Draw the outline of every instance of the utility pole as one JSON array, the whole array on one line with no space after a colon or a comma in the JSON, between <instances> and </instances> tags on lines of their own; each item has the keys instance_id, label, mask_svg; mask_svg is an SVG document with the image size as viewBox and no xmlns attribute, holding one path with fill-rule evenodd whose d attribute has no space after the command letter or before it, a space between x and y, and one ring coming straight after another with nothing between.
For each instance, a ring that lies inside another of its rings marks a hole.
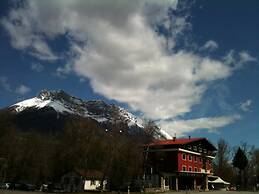
<instances>
[{"instance_id":1,"label":"utility pole","mask_svg":"<svg viewBox=\"0 0 259 194\"><path fill-rule=\"evenodd\" d=\"M7 162L6 158L0 158L0 167L1 165L0 172L0 183L4 183L6 178L6 174Z\"/></svg>"},{"instance_id":2,"label":"utility pole","mask_svg":"<svg viewBox=\"0 0 259 194\"><path fill-rule=\"evenodd\" d=\"M142 188L144 192L145 183L146 177L145 171L146 173L146 165L148 158L149 149L149 145L147 145L147 147L145 151L144 150L145 156L144 157L143 172L143 182L142 185L143 183L142 187L144 188Z\"/></svg>"}]
</instances>

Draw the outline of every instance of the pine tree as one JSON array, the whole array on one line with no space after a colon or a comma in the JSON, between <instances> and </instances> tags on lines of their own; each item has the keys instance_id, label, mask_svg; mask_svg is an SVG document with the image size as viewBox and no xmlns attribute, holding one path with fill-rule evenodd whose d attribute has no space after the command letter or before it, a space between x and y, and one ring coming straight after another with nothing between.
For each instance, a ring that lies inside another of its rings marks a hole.
<instances>
[{"instance_id":1,"label":"pine tree","mask_svg":"<svg viewBox=\"0 0 259 194\"><path fill-rule=\"evenodd\" d=\"M243 150L239 147L233 159L233 166L239 169L239 180L238 184L242 186L241 187L243 186L242 176L242 172L246 167L248 163L248 160Z\"/></svg>"}]
</instances>

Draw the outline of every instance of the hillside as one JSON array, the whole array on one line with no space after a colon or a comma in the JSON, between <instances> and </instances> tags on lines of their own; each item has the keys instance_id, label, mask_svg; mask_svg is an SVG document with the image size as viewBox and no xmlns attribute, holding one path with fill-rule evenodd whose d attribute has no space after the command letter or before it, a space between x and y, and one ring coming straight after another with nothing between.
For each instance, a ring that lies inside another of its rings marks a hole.
<instances>
[{"instance_id":1,"label":"hillside","mask_svg":"<svg viewBox=\"0 0 259 194\"><path fill-rule=\"evenodd\" d=\"M112 130L112 126L119 125L124 127L124 131L129 131L140 130L144 128L144 123L142 120L126 110L114 104L108 104L100 100L83 100L70 95L61 90L57 91L48 91L44 90L35 97L22 101L1 110L2 113L10 115L11 118L16 127L22 131L29 131L33 129L43 132L50 132L55 133L63 130L66 123L70 120L75 118L85 118L86 120L93 120L98 125L106 130ZM154 134L156 138L163 139L170 136L165 132L157 128L157 133Z\"/></svg>"}]
</instances>

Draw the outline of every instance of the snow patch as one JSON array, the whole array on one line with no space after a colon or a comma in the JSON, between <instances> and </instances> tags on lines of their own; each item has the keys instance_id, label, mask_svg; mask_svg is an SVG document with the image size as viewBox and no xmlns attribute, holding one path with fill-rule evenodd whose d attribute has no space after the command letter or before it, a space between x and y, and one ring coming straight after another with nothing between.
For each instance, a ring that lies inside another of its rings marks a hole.
<instances>
[{"instance_id":1,"label":"snow patch","mask_svg":"<svg viewBox=\"0 0 259 194\"><path fill-rule=\"evenodd\" d=\"M34 98L26 100L23 101L10 106L15 108L16 112L21 112L27 108L36 108L40 109L47 106L54 108L57 112L61 112L62 113L64 112L75 113L70 110L66 108L60 103L56 101L46 100L35 97Z\"/></svg>"},{"instance_id":2,"label":"snow patch","mask_svg":"<svg viewBox=\"0 0 259 194\"><path fill-rule=\"evenodd\" d=\"M108 121L108 119L103 117L100 118L94 117L95 120L99 122L104 122Z\"/></svg>"},{"instance_id":3,"label":"snow patch","mask_svg":"<svg viewBox=\"0 0 259 194\"><path fill-rule=\"evenodd\" d=\"M160 133L164 136L165 136L166 139L172 139L172 136L170 135L165 131L161 129L160 128Z\"/></svg>"}]
</instances>

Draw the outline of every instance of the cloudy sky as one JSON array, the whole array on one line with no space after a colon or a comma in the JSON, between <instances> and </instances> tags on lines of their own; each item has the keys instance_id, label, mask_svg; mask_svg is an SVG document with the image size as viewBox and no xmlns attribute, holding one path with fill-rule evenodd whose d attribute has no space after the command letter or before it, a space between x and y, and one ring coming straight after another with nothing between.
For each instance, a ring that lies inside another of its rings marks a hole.
<instances>
[{"instance_id":1,"label":"cloudy sky","mask_svg":"<svg viewBox=\"0 0 259 194\"><path fill-rule=\"evenodd\" d=\"M35 96L38 92L44 89L54 90L61 89L75 96L85 99L102 99L109 103L115 103L128 109L137 115L155 120L159 126L171 135L183 136L187 135L208 137L215 143L221 136L234 145L244 141L258 146L259 128L258 118L259 114L259 92L257 84L259 83L259 11L259 2L255 0L245 1L230 0L226 1L212 1L198 0L194 1L168 0L153 1L149 0L46 0L2 0L0 6L0 107L3 108L21 100Z\"/></svg>"}]
</instances>

